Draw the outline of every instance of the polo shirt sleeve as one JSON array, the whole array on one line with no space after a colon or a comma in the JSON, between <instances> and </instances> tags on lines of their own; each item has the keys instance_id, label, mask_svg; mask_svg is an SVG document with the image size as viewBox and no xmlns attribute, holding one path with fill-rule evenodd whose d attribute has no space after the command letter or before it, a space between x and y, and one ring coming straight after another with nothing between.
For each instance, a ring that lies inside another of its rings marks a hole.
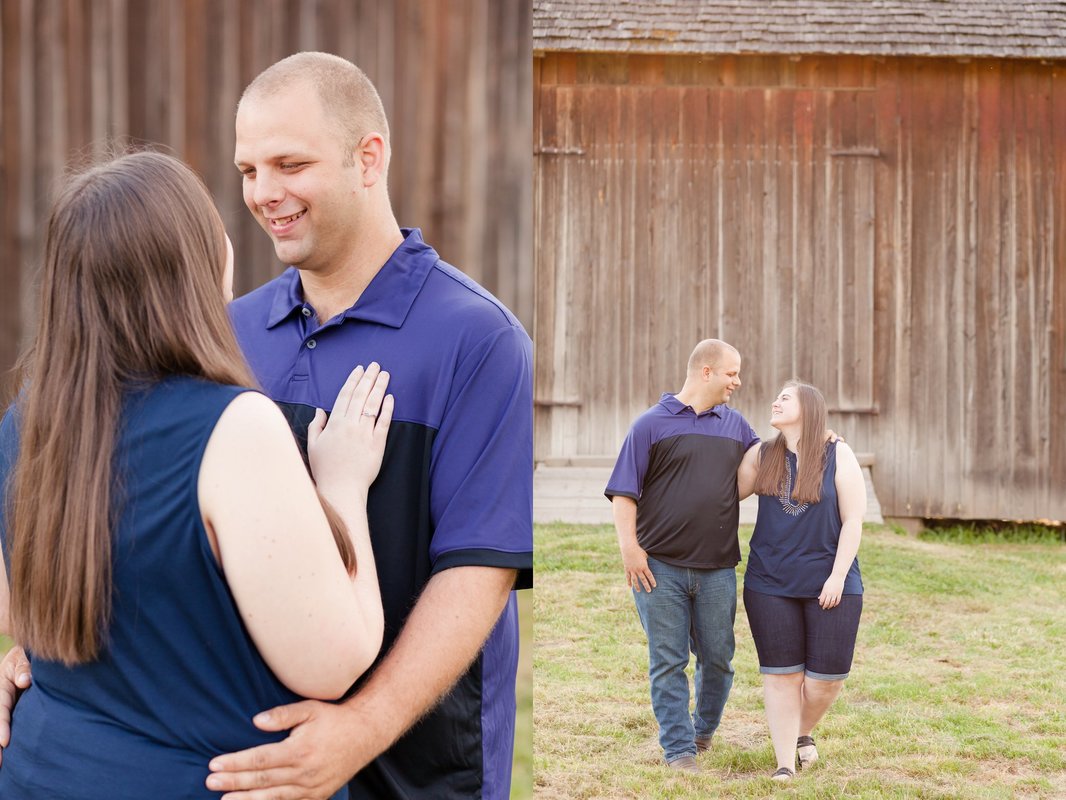
<instances>
[{"instance_id":1,"label":"polo shirt sleeve","mask_svg":"<svg viewBox=\"0 0 1066 800\"><path fill-rule=\"evenodd\" d=\"M626 437L605 491L605 496L610 500L615 496L624 496L639 500L648 466L652 442L650 431L647 425L643 425L644 417L635 422Z\"/></svg>"},{"instance_id":2,"label":"polo shirt sleeve","mask_svg":"<svg viewBox=\"0 0 1066 800\"><path fill-rule=\"evenodd\" d=\"M750 424L745 419L743 427L744 427L743 441L745 453L753 446L760 442L760 438Z\"/></svg>"},{"instance_id":3,"label":"polo shirt sleeve","mask_svg":"<svg viewBox=\"0 0 1066 800\"><path fill-rule=\"evenodd\" d=\"M486 566L518 569L515 589L532 588L532 487L533 465L532 343L520 326L509 326L490 333L468 351L457 366L448 402L435 440L430 475L430 502L434 532L429 551L433 574L456 566Z\"/></svg>"}]
</instances>

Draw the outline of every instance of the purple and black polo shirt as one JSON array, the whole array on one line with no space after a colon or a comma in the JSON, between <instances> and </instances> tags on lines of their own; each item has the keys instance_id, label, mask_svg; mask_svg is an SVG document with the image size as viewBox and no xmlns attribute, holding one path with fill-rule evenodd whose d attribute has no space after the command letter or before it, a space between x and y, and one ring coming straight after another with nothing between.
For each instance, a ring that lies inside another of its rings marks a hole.
<instances>
[{"instance_id":1,"label":"purple and black polo shirt","mask_svg":"<svg viewBox=\"0 0 1066 800\"><path fill-rule=\"evenodd\" d=\"M617 495L637 500L637 540L650 556L674 566L699 569L733 568L741 560L737 532L740 515L736 473L746 451L760 440L741 414L723 403L698 414L670 393L664 393L659 402L635 420L624 442L605 492L609 500Z\"/></svg>"},{"instance_id":2,"label":"purple and black polo shirt","mask_svg":"<svg viewBox=\"0 0 1066 800\"><path fill-rule=\"evenodd\" d=\"M265 392L281 406L304 449L308 424L318 407L329 410L352 368L376 361L389 372L395 408L381 471L369 494L368 513L385 614L384 652L389 649L430 576L447 568L473 565L518 569L517 589L532 586L532 343L517 319L493 296L438 256L416 230L404 230L404 240L351 308L319 326L314 310L304 302L299 272L293 268L229 305L233 324L245 357ZM508 798L514 729L518 631L514 594L477 660L438 707L350 782L351 798Z\"/></svg>"}]
</instances>

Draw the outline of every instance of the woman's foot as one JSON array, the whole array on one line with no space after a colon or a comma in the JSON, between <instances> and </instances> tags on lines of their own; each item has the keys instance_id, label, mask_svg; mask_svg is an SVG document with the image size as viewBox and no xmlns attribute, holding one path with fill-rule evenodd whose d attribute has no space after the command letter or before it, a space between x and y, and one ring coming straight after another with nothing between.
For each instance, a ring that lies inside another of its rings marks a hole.
<instances>
[{"instance_id":1,"label":"woman's foot","mask_svg":"<svg viewBox=\"0 0 1066 800\"><path fill-rule=\"evenodd\" d=\"M797 755L800 769L806 769L812 766L819 758L814 739L810 735L797 737Z\"/></svg>"},{"instance_id":2,"label":"woman's foot","mask_svg":"<svg viewBox=\"0 0 1066 800\"><path fill-rule=\"evenodd\" d=\"M791 781L794 777L794 771L786 767L779 767L771 777L772 780L783 783Z\"/></svg>"}]
</instances>

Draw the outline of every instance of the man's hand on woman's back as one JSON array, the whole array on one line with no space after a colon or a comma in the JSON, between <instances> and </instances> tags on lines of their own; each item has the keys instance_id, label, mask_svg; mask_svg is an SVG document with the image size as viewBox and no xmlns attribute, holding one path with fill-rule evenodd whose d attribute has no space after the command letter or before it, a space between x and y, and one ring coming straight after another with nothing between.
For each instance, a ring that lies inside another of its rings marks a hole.
<instances>
[{"instance_id":1,"label":"man's hand on woman's back","mask_svg":"<svg viewBox=\"0 0 1066 800\"><path fill-rule=\"evenodd\" d=\"M10 743L11 733L10 720L18 697L24 689L28 688L31 682L30 665L22 648L14 645L0 662L0 748L6 748Z\"/></svg>"}]
</instances>

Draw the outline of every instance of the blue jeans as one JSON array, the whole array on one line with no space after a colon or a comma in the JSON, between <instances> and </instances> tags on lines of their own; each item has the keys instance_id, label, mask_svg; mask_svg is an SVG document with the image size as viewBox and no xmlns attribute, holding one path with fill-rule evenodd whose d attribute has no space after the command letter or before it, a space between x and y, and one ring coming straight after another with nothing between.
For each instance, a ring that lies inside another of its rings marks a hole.
<instances>
[{"instance_id":1,"label":"blue jeans","mask_svg":"<svg viewBox=\"0 0 1066 800\"><path fill-rule=\"evenodd\" d=\"M653 708L659 727L659 740L667 762L696 753L695 738L711 736L719 724L733 681L732 659L735 647L733 628L736 611L736 574L734 568L704 570L676 567L648 557L649 568L655 577L656 587L650 592L634 592L635 603L649 643L649 675ZM689 716L689 687L686 673L690 650L696 657L695 680L695 714Z\"/></svg>"}]
</instances>

